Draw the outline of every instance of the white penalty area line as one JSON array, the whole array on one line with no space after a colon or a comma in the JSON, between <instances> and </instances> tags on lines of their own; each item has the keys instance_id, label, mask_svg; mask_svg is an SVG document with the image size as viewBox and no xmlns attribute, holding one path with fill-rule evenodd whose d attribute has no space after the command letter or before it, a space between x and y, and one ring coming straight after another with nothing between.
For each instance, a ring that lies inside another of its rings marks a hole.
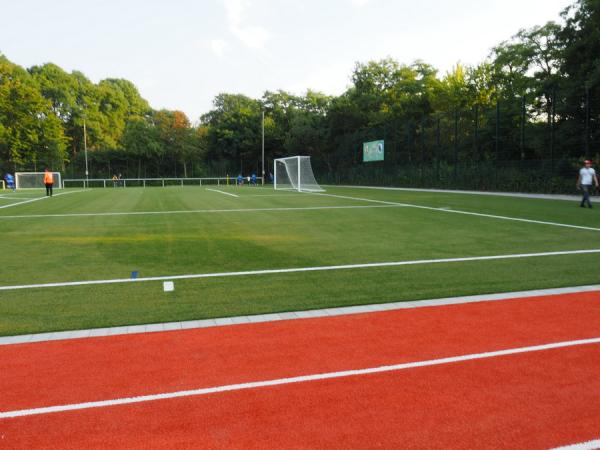
<instances>
[{"instance_id":1,"label":"white penalty area line","mask_svg":"<svg viewBox=\"0 0 600 450\"><path fill-rule=\"evenodd\" d=\"M235 194L234 194L222 191L222 190L213 189L207 188L206 190L208 191L215 192L230 196L238 198L240 196Z\"/></svg>"},{"instance_id":2,"label":"white penalty area line","mask_svg":"<svg viewBox=\"0 0 600 450\"><path fill-rule=\"evenodd\" d=\"M26 200L2 206L0 206L0 209L3 209L21 205L45 199L48 197L44 196L41 196L43 197L30 198Z\"/></svg>"},{"instance_id":3,"label":"white penalty area line","mask_svg":"<svg viewBox=\"0 0 600 450\"><path fill-rule=\"evenodd\" d=\"M10 204L8 205L0 206L0 209L3 209L33 202L49 198L48 196L39 196L41 197L30 198L24 201L19 202ZM59 196L72 194L82 192L86 192L83 190L79 190L77 191L65 192L61 193L57 193L54 197L58 197Z\"/></svg>"},{"instance_id":4,"label":"white penalty area line","mask_svg":"<svg viewBox=\"0 0 600 450\"><path fill-rule=\"evenodd\" d=\"M0 199L13 200L19 200L36 199L40 197L22 197L17 194L13 194L15 195L0 195Z\"/></svg>"},{"instance_id":5,"label":"white penalty area line","mask_svg":"<svg viewBox=\"0 0 600 450\"><path fill-rule=\"evenodd\" d=\"M525 258L590 254L600 254L600 249L590 249L588 250L579 250L521 254L516 254L451 258L372 263L328 266L305 267L282 269L272 269L248 271L213 273L179 275L136 278L132 278L97 280L20 285L0 286L0 291L77 286L127 283L155 281L169 281L189 279L263 275L338 270L389 267L447 263L516 259Z\"/></svg>"},{"instance_id":6,"label":"white penalty area line","mask_svg":"<svg viewBox=\"0 0 600 450\"><path fill-rule=\"evenodd\" d=\"M588 339L567 341L487 352L412 362L359 369L316 374L226 385L205 388L131 397L89 402L77 403L18 410L0 412L0 419L5 419L95 408L99 408L178 398L197 396L244 390L316 381L360 376L454 363L499 357L585 345L591 345L600 343L600 338L592 338Z\"/></svg>"},{"instance_id":7,"label":"white penalty area line","mask_svg":"<svg viewBox=\"0 0 600 450\"><path fill-rule=\"evenodd\" d=\"M591 227L536 220L480 213L444 208L440 208L417 205L408 203L394 202L347 196L331 194L309 192L309 194L323 196L362 201L407 207L444 212L496 219L530 223L562 227L593 231L600 231L600 228Z\"/></svg>"}]
</instances>

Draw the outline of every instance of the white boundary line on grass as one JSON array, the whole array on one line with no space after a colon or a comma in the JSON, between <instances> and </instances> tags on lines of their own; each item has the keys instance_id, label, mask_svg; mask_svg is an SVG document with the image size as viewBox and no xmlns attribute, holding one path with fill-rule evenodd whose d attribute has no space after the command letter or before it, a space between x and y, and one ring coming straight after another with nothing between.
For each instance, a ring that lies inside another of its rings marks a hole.
<instances>
[{"instance_id":1,"label":"white boundary line on grass","mask_svg":"<svg viewBox=\"0 0 600 450\"><path fill-rule=\"evenodd\" d=\"M0 199L13 200L22 200L38 198L40 197L22 197L17 194L9 195L11 194L7 195L0 195Z\"/></svg>"},{"instance_id":2,"label":"white boundary line on grass","mask_svg":"<svg viewBox=\"0 0 600 450\"><path fill-rule=\"evenodd\" d=\"M207 188L206 190L208 191L215 192L230 196L234 197L239 198L239 195L234 194L222 191L222 190L213 189Z\"/></svg>"},{"instance_id":3,"label":"white boundary line on grass","mask_svg":"<svg viewBox=\"0 0 600 450\"><path fill-rule=\"evenodd\" d=\"M2 206L0 206L0 209L3 209L33 202L49 198L48 196L42 196L40 197L30 198L30 199L23 201ZM79 191L74 191L58 193L53 197L55 197L77 193L81 192L85 192L85 190L77 190Z\"/></svg>"},{"instance_id":4,"label":"white boundary line on grass","mask_svg":"<svg viewBox=\"0 0 600 450\"><path fill-rule=\"evenodd\" d=\"M4 419L95 408L99 408L178 398L197 396L291 384L359 376L454 363L500 357L519 354L565 348L577 346L599 344L600 338L585 339L559 342L464 355L366 368L298 376L260 381L248 382L204 388L122 398L89 402L67 404L26 409L0 412L0 419Z\"/></svg>"},{"instance_id":5,"label":"white boundary line on grass","mask_svg":"<svg viewBox=\"0 0 600 450\"><path fill-rule=\"evenodd\" d=\"M514 221L546 225L578 229L590 231L600 231L600 228L582 226L553 222L543 221L505 216L479 213L445 208L440 208L424 206L407 203L394 202L370 199L332 194L310 192L309 194L323 196L339 198L351 200L355 200L393 205L428 210L439 211L447 213L461 214L466 215L504 220Z\"/></svg>"},{"instance_id":6,"label":"white boundary line on grass","mask_svg":"<svg viewBox=\"0 0 600 450\"><path fill-rule=\"evenodd\" d=\"M42 197L31 198L20 202L8 204L9 205L0 206L0 209L3 209L21 205L45 199L48 197L44 196Z\"/></svg>"},{"instance_id":7,"label":"white boundary line on grass","mask_svg":"<svg viewBox=\"0 0 600 450\"><path fill-rule=\"evenodd\" d=\"M349 189L385 190L392 191L420 192L429 193L435 193L467 195L494 196L518 198L529 198L547 200L558 200L577 201L581 199L581 195L551 194L520 193L512 192L496 192L469 190L434 189L414 188L387 187L381 186L362 186L340 185L331 185L330 187Z\"/></svg>"},{"instance_id":8,"label":"white boundary line on grass","mask_svg":"<svg viewBox=\"0 0 600 450\"><path fill-rule=\"evenodd\" d=\"M111 216L130 216L153 215L186 214L195 214L247 212L265 212L288 211L334 210L345 209L363 209L393 207L403 207L400 205L358 205L336 206L293 207L269 208L251 208L219 209L188 210L156 211L124 212L102 213L76 213L54 214L39 214L0 216L0 219L17 219L40 218L86 217Z\"/></svg>"},{"instance_id":9,"label":"white boundary line on grass","mask_svg":"<svg viewBox=\"0 0 600 450\"><path fill-rule=\"evenodd\" d=\"M600 253L600 249L591 249L587 250L579 250L521 254L515 254L469 257L403 261L327 266L305 267L282 269L273 269L245 271L163 276L150 277L96 280L19 285L0 286L0 291L60 287L125 283L155 281L172 281L176 280L244 276L324 271L368 268L389 267L412 265L483 261L527 258L569 255L592 254Z\"/></svg>"}]
</instances>

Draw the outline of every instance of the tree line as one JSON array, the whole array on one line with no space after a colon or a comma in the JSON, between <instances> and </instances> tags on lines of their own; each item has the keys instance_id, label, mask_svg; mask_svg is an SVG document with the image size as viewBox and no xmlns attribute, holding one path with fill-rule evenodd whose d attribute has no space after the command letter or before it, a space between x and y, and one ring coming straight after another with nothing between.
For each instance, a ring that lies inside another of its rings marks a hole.
<instances>
[{"instance_id":1,"label":"tree line","mask_svg":"<svg viewBox=\"0 0 600 450\"><path fill-rule=\"evenodd\" d=\"M178 176L182 177L248 174L254 172L260 175L263 124L266 168L269 172L274 157L299 154L311 156L317 177L327 181L378 182L458 186L475 173L487 173L485 179L507 176L499 185L529 178L542 170L545 176L566 177L583 157L600 159L600 0L579 0L561 12L561 23L550 22L521 31L493 48L487 60L475 66L457 65L444 76L423 60L404 65L390 58L355 64L349 89L338 97L309 90L302 96L279 90L266 92L258 100L241 94L222 93L215 97L212 109L193 123L182 111L153 110L130 81L110 78L94 84L80 72L68 73L52 63L23 69L0 54L0 170L41 170L45 165L64 172L67 177L84 176L83 151L87 148L91 177L109 177L118 172L128 177ZM385 162L362 164L362 142L384 139ZM544 189L561 190L561 180ZM531 186L513 186L522 189L535 189Z\"/></svg>"}]
</instances>

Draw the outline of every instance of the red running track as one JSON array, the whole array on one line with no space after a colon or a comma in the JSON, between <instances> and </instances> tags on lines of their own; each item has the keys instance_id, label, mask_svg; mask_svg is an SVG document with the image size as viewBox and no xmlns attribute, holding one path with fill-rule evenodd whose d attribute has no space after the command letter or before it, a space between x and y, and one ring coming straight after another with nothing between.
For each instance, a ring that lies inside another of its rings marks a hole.
<instances>
[{"instance_id":1,"label":"red running track","mask_svg":"<svg viewBox=\"0 0 600 450\"><path fill-rule=\"evenodd\" d=\"M600 439L600 344L594 344L396 371L93 409L0 419L0 448L346 448L546 448ZM395 364L559 342L600 337L600 292L422 308L374 313L169 332L14 345L0 347L0 412L185 390Z\"/></svg>"}]
</instances>

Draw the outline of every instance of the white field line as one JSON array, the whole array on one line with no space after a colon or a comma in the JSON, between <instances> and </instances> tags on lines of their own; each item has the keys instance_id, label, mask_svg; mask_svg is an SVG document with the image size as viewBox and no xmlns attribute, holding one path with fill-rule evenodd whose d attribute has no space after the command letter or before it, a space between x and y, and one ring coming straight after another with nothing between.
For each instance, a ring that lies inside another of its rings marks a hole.
<instances>
[{"instance_id":1,"label":"white field line","mask_svg":"<svg viewBox=\"0 0 600 450\"><path fill-rule=\"evenodd\" d=\"M359 369L315 374L292 377L217 386L213 387L163 393L98 401L68 404L0 412L0 419L46 414L77 410L106 407L186 397L206 395L227 392L315 381L359 376L454 363L492 358L585 345L591 345L600 343L600 337L587 339L568 341L479 353L397 364Z\"/></svg>"},{"instance_id":2,"label":"white field line","mask_svg":"<svg viewBox=\"0 0 600 450\"><path fill-rule=\"evenodd\" d=\"M123 212L105 213L77 213L55 214L40 214L0 216L0 219L54 218L75 217L119 216L167 215L172 214L196 214L244 212L265 212L288 211L332 210L343 209L363 209L389 207L400 207L400 205L350 205L346 206L327 206L305 207L262 208L252 208L222 209L184 210L162 211Z\"/></svg>"},{"instance_id":3,"label":"white field line","mask_svg":"<svg viewBox=\"0 0 600 450\"><path fill-rule=\"evenodd\" d=\"M600 449L600 439L594 440L565 446L561 447L557 447L550 450L591 450Z\"/></svg>"},{"instance_id":4,"label":"white field line","mask_svg":"<svg viewBox=\"0 0 600 450\"><path fill-rule=\"evenodd\" d=\"M581 226L552 222L504 216L471 212L466 211L443 208L429 207L407 203L393 202L370 199L355 197L321 193L310 193L310 194L337 198L348 199L392 205L444 212L449 213L459 214L497 219L530 223L562 227L586 230L591 231L600 231L600 228Z\"/></svg>"},{"instance_id":5,"label":"white field line","mask_svg":"<svg viewBox=\"0 0 600 450\"><path fill-rule=\"evenodd\" d=\"M291 197L298 197L298 194L242 194L242 197Z\"/></svg>"},{"instance_id":6,"label":"white field line","mask_svg":"<svg viewBox=\"0 0 600 450\"><path fill-rule=\"evenodd\" d=\"M8 205L0 206L0 209L3 209L21 205L41 200L48 198L49 197L44 196L42 197L32 198L30 199L14 203Z\"/></svg>"},{"instance_id":7,"label":"white field line","mask_svg":"<svg viewBox=\"0 0 600 450\"><path fill-rule=\"evenodd\" d=\"M40 196L42 197L30 198L27 200L2 206L0 206L0 209L3 209L16 206L41 200L48 198L50 198L46 196ZM74 194L75 193L84 192L84 190L79 190L77 191L65 192L54 195L56 197L64 195Z\"/></svg>"},{"instance_id":8,"label":"white field line","mask_svg":"<svg viewBox=\"0 0 600 450\"><path fill-rule=\"evenodd\" d=\"M166 281L190 279L262 275L307 272L371 268L431 264L465 262L513 259L569 255L592 254L600 253L600 249L562 251L538 253L498 255L469 257L402 261L329 266L306 267L282 269L272 269L248 271L213 273L178 275L138 278L134 279L130 278L49 283L37 284L0 286L0 291L76 286L155 281Z\"/></svg>"},{"instance_id":9,"label":"white field line","mask_svg":"<svg viewBox=\"0 0 600 450\"><path fill-rule=\"evenodd\" d=\"M230 196L238 198L240 196L235 194L234 194L222 191L222 190L213 189L207 188L206 190L208 191L215 192Z\"/></svg>"},{"instance_id":10,"label":"white field line","mask_svg":"<svg viewBox=\"0 0 600 450\"><path fill-rule=\"evenodd\" d=\"M394 191L419 192L467 195L494 196L521 198L530 198L548 200L562 200L575 201L580 200L581 195L542 194L507 192L491 192L483 191L461 190L437 189L404 188L394 187L367 186L332 185L330 187L336 188L355 189Z\"/></svg>"},{"instance_id":11,"label":"white field line","mask_svg":"<svg viewBox=\"0 0 600 450\"><path fill-rule=\"evenodd\" d=\"M23 197L17 194L12 194L14 195L7 194L9 195L0 195L0 199L15 200L22 200L38 198L40 197Z\"/></svg>"}]
</instances>

